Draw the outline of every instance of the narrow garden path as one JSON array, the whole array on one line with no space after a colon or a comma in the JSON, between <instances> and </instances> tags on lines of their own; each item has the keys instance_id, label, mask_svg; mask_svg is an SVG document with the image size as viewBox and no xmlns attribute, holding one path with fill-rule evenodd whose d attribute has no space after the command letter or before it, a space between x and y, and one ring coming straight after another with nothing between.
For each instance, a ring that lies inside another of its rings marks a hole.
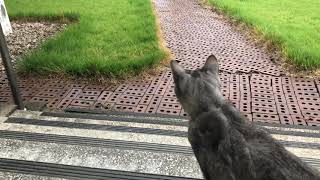
<instances>
[{"instance_id":1,"label":"narrow garden path","mask_svg":"<svg viewBox=\"0 0 320 180\"><path fill-rule=\"evenodd\" d=\"M279 67L272 62L273 57L250 41L242 34L237 31L219 15L200 6L197 0L155 0L155 7L161 23L167 45L180 63L186 68L193 69L201 67L208 55L213 54L217 56L220 61L222 90L225 97L229 99L252 121L273 123L320 126L320 79L294 78L284 76ZM88 82L78 83L55 80L44 80L40 82L36 79L20 79L19 84L22 89L22 94L25 100L31 102L46 102L48 108L57 109L76 108L124 111L147 113L154 113L186 116L174 95L174 87L170 70L165 70L155 77L117 86L109 86L93 85ZM11 102L10 91L5 76L0 77L0 102Z\"/></svg>"}]
</instances>

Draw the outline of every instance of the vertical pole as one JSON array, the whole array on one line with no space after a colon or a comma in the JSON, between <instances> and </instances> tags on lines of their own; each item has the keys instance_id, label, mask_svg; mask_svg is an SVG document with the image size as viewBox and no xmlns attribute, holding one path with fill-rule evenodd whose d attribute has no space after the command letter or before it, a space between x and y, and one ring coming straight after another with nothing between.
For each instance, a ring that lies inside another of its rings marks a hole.
<instances>
[{"instance_id":1,"label":"vertical pole","mask_svg":"<svg viewBox=\"0 0 320 180\"><path fill-rule=\"evenodd\" d=\"M11 91L13 95L14 101L17 106L17 108L23 110L24 108L24 107L21 95L20 94L19 87L18 89L16 77L12 67L8 49L6 41L1 24L0 22L0 47L1 55L3 63L9 82L11 89Z\"/></svg>"}]
</instances>

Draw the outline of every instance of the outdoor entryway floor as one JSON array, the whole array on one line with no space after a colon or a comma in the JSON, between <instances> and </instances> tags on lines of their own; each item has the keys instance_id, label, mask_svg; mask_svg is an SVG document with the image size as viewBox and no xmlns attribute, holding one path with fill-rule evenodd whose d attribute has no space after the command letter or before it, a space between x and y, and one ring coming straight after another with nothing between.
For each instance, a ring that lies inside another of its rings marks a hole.
<instances>
[{"instance_id":1,"label":"outdoor entryway floor","mask_svg":"<svg viewBox=\"0 0 320 180\"><path fill-rule=\"evenodd\" d=\"M175 57L185 68L194 69L201 67L208 56L212 54L216 55L220 61L222 90L225 97L231 100L235 105L242 112L252 121L273 123L320 126L320 79L306 78L293 78L284 76L279 67L273 63L273 57L250 41L243 35L237 31L219 15L200 6L196 0L155 0L155 6L160 19L161 25L167 45L171 50ZM117 86L105 86L90 84L90 82L77 83L51 79L44 80L19 78L19 84L24 100L30 102L45 102L50 109L78 108L137 112L144 113L154 113L186 116L174 95L174 86L170 69L162 71L158 76ZM10 90L4 75L0 76L0 102L12 102Z\"/></svg>"}]
</instances>

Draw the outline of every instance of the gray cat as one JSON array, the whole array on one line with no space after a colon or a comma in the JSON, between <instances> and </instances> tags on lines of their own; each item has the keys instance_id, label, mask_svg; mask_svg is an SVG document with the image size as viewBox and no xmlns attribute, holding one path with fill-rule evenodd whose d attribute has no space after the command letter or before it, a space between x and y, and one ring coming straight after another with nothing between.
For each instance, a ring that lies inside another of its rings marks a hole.
<instances>
[{"instance_id":1,"label":"gray cat","mask_svg":"<svg viewBox=\"0 0 320 180\"><path fill-rule=\"evenodd\" d=\"M245 118L232 104L225 100L220 91L218 61L212 54L201 69L193 71L185 70L179 65L177 61L172 61L171 64L175 85L175 93L184 110L188 113L191 119L189 123L188 138L201 169L203 175L206 180L320 180L319 172L311 168L293 154L289 152L263 129L255 126L247 121Z\"/></svg>"}]
</instances>

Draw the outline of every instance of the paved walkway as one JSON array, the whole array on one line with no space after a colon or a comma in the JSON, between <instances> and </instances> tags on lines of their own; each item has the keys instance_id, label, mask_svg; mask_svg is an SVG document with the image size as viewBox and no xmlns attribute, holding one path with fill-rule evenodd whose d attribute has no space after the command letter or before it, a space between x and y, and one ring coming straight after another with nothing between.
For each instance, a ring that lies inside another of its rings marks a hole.
<instances>
[{"instance_id":1,"label":"paved walkway","mask_svg":"<svg viewBox=\"0 0 320 180\"><path fill-rule=\"evenodd\" d=\"M201 67L208 55L214 54L220 59L222 91L225 97L229 99L252 121L275 123L320 126L320 79L293 78L283 76L279 67L272 63L272 57L263 50L255 45L234 29L217 14L201 7L196 0L155 0L156 9L159 15L162 28L165 34L167 45L175 55L176 59L186 68L191 69ZM108 86L94 85L87 82L82 83L66 82L59 80L46 80L26 79L20 78L19 83L25 101L34 102L46 102L48 108L57 109L74 108L97 109L150 113L154 113L186 116L175 98L171 72L165 69L158 76L148 79L118 86ZM0 79L0 102L11 102L10 91L7 81L3 75Z\"/></svg>"}]
</instances>

